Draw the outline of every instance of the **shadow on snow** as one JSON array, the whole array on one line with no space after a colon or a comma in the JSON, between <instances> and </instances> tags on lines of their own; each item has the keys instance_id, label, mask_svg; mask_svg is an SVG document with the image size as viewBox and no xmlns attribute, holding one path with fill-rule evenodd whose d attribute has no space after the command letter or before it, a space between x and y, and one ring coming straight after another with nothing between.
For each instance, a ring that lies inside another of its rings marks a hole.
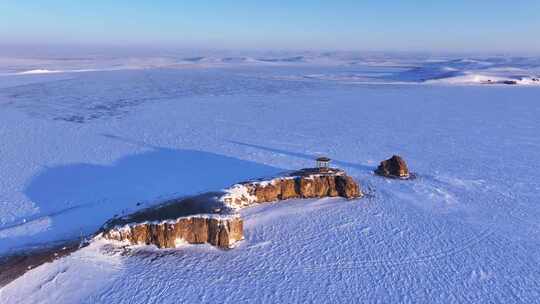
<instances>
[{"instance_id":1,"label":"shadow on snow","mask_svg":"<svg viewBox=\"0 0 540 304\"><path fill-rule=\"evenodd\" d=\"M0 231L26 225L39 220L49 218L50 222L48 229L33 236L13 237L8 240L0 240L0 252L7 247L9 242L11 247L63 238L75 237L82 233L91 233L112 216L128 212L143 207L137 207L141 202L155 203L168 198L197 194L202 192L219 190L237 182L257 177L277 174L284 170L253 162L207 152L191 150L180 150L144 145L152 151L123 157L110 165L102 165L79 163L47 168L34 177L25 189L24 193L39 209L39 213L13 224L0 227ZM108 135L103 135L109 138L131 142L135 142Z\"/></svg>"}]
</instances>

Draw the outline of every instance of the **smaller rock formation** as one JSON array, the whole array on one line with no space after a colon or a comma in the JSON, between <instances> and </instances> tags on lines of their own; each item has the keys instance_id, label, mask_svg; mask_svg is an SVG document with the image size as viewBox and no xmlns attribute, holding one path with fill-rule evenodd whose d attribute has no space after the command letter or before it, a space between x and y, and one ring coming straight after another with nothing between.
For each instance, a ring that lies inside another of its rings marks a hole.
<instances>
[{"instance_id":1,"label":"smaller rock formation","mask_svg":"<svg viewBox=\"0 0 540 304\"><path fill-rule=\"evenodd\" d=\"M389 159L382 161L378 167L375 171L376 174L386 177L405 179L410 178L410 174L406 163L399 155L394 155Z\"/></svg>"},{"instance_id":2,"label":"smaller rock formation","mask_svg":"<svg viewBox=\"0 0 540 304\"><path fill-rule=\"evenodd\" d=\"M174 248L179 244L185 243L194 244L200 244L207 243L223 249L229 249L238 241L243 240L243 220L237 216L200 215L159 222L149 222L128 224L123 226L116 226L103 232L102 235L105 239L127 242L131 245L154 245L160 248Z\"/></svg>"}]
</instances>

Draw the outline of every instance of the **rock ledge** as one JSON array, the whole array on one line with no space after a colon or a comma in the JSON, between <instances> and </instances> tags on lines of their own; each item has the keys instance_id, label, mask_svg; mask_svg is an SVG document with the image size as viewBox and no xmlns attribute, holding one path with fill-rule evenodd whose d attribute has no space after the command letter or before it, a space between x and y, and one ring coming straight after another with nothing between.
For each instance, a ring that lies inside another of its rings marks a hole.
<instances>
[{"instance_id":1,"label":"rock ledge","mask_svg":"<svg viewBox=\"0 0 540 304\"><path fill-rule=\"evenodd\" d=\"M131 245L154 245L160 248L174 248L183 243L196 244L208 243L223 249L231 248L238 241L243 240L243 220L237 216L200 215L157 222L148 222L128 224L123 226L116 226L103 232L102 235L106 239L129 243Z\"/></svg>"},{"instance_id":2,"label":"rock ledge","mask_svg":"<svg viewBox=\"0 0 540 304\"><path fill-rule=\"evenodd\" d=\"M360 186L355 182L353 178L347 175L342 170L331 168L320 170L316 168L309 168L288 173L284 176L276 177L265 180L250 181L237 184L226 190L224 195L220 199L223 203L232 208L237 209L260 203L297 198L343 197L349 199L359 198L363 196Z\"/></svg>"},{"instance_id":3,"label":"rock ledge","mask_svg":"<svg viewBox=\"0 0 540 304\"><path fill-rule=\"evenodd\" d=\"M314 167L288 173L281 176L253 181L242 182L220 192L212 192L181 200L173 200L159 206L143 210L125 217L113 219L105 224L98 236L110 240L125 242L131 245L154 245L160 248L174 248L183 243L196 244L207 243L223 249L233 248L235 243L243 239L243 221L235 211L255 204L295 198L343 197L349 199L358 198L363 196L360 186L342 170L331 168L318 169Z\"/></svg>"}]
</instances>

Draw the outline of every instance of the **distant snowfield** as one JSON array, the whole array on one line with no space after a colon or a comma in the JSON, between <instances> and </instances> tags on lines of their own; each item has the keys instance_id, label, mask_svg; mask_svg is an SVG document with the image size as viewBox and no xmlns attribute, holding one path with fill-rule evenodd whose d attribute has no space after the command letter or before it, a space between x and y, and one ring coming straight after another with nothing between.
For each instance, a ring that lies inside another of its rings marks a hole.
<instances>
[{"instance_id":1,"label":"distant snowfield","mask_svg":"<svg viewBox=\"0 0 540 304\"><path fill-rule=\"evenodd\" d=\"M301 55L279 54L262 54L251 56L206 54L201 56L122 57L102 56L76 58L64 57L35 59L0 57L0 76L29 75L143 69L167 68L172 69L255 67L336 67L331 73L288 75L289 79L313 79L372 84L419 84L423 83L434 84L459 85L497 84L532 85L540 86L540 58L508 57L466 58L450 58L411 57L395 58L387 56L364 56L335 53L324 54L308 53Z\"/></svg>"},{"instance_id":2,"label":"distant snowfield","mask_svg":"<svg viewBox=\"0 0 540 304\"><path fill-rule=\"evenodd\" d=\"M169 66L169 58L164 66L146 65L140 68L53 74L5 75L0 77L0 232L0 254L91 233L114 214L124 214L168 198L221 189L242 180L313 165L313 157L324 153L361 183L368 197L350 202L342 199L296 200L244 209L246 240L233 250L223 252L211 247L183 245L179 249L162 251L145 247L132 249L127 255L111 244L98 242L71 255L33 269L0 290L0 303L77 303L278 302L400 302L419 303L478 302L535 303L540 296L540 207L540 178L536 164L540 162L540 102L540 87L533 85L461 85L485 78L462 81L455 77L485 75L494 81L538 76L538 59L499 59L408 62L386 59L382 61L337 58L338 63L313 64L312 56L231 58L218 64ZM419 178L411 181L385 180L372 174L379 161L396 153L402 155ZM101 69L100 63L39 67L22 65L8 71ZM446 78L444 85L429 83ZM188 58L192 62L216 60Z\"/></svg>"}]
</instances>

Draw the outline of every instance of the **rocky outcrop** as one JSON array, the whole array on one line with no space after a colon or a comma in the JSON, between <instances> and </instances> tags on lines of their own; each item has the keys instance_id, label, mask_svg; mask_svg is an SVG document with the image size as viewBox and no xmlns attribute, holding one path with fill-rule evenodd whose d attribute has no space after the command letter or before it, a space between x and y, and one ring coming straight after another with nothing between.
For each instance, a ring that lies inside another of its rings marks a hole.
<instances>
[{"instance_id":1,"label":"rocky outcrop","mask_svg":"<svg viewBox=\"0 0 540 304\"><path fill-rule=\"evenodd\" d=\"M382 161L378 167L375 171L376 174L387 177L395 178L408 179L410 175L406 162L398 155L394 155L389 159Z\"/></svg>"},{"instance_id":2,"label":"rocky outcrop","mask_svg":"<svg viewBox=\"0 0 540 304\"><path fill-rule=\"evenodd\" d=\"M349 199L361 197L363 194L358 184L342 170L330 168L318 169L314 168L300 170L278 177L257 181L243 182L221 192L211 192L192 197L179 200L172 200L154 208L145 209L125 217L113 219L105 224L99 236L106 239L124 242L131 244L155 245L159 248L174 248L181 243L198 244L207 243L225 249L233 247L236 242L243 239L243 220L235 213L235 209L246 207L252 204L299 198L343 197Z\"/></svg>"},{"instance_id":3,"label":"rocky outcrop","mask_svg":"<svg viewBox=\"0 0 540 304\"><path fill-rule=\"evenodd\" d=\"M346 175L344 171L336 169L329 169L322 171L315 169L303 169L282 177L277 177L269 180L245 182L236 185L226 190L226 194L220 198L226 204L234 208L240 208L252 205L252 204L299 198L343 197L349 199L357 198L363 196L360 186L356 183L352 177Z\"/></svg>"},{"instance_id":4,"label":"rocky outcrop","mask_svg":"<svg viewBox=\"0 0 540 304\"><path fill-rule=\"evenodd\" d=\"M154 245L160 248L174 248L183 243L196 244L200 244L207 243L223 249L231 248L236 242L243 239L243 221L240 217L234 216L229 217L219 216L195 216L191 217L180 218L173 221L149 222L129 224L122 226L116 226L106 230L101 234L105 239L127 242L132 245Z\"/></svg>"}]
</instances>

